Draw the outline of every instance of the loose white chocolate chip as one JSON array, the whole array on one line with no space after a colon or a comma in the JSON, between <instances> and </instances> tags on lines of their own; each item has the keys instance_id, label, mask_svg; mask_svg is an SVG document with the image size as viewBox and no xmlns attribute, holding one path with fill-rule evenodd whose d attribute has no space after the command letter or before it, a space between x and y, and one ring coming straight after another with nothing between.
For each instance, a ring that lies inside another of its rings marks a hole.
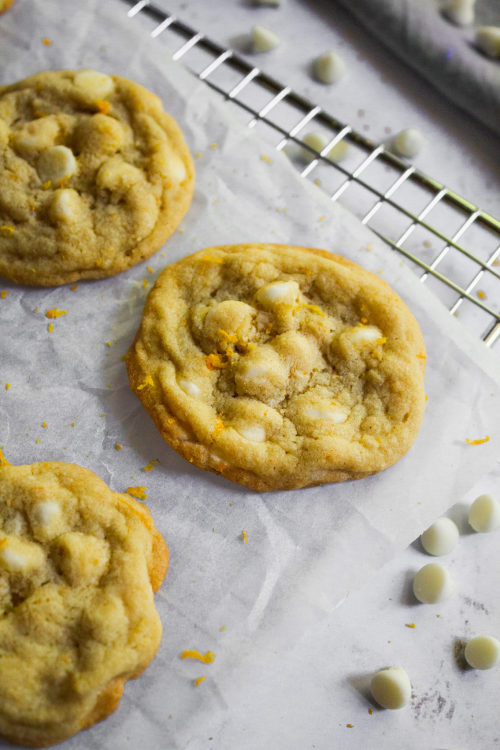
<instances>
[{"instance_id":1,"label":"loose white chocolate chip","mask_svg":"<svg viewBox=\"0 0 500 750\"><path fill-rule=\"evenodd\" d=\"M275 48L279 45L280 41L279 37L274 32L267 28L256 24L251 31L251 38L253 51L259 53L267 52Z\"/></svg>"},{"instance_id":2,"label":"loose white chocolate chip","mask_svg":"<svg viewBox=\"0 0 500 750\"><path fill-rule=\"evenodd\" d=\"M70 149L65 146L60 145L48 148L41 154L37 162L37 171L43 183L49 182L57 184L62 180L71 176L77 171L77 163L73 153Z\"/></svg>"},{"instance_id":3,"label":"loose white chocolate chip","mask_svg":"<svg viewBox=\"0 0 500 750\"><path fill-rule=\"evenodd\" d=\"M495 498L488 494L484 494L477 497L472 504L469 511L469 523L476 532L490 532L496 529L500 526L500 502Z\"/></svg>"},{"instance_id":4,"label":"loose white chocolate chip","mask_svg":"<svg viewBox=\"0 0 500 750\"><path fill-rule=\"evenodd\" d=\"M467 643L464 653L465 658L467 662L472 668L482 670L489 669L495 666L500 657L500 642L492 636L477 636Z\"/></svg>"},{"instance_id":5,"label":"loose white chocolate chip","mask_svg":"<svg viewBox=\"0 0 500 750\"><path fill-rule=\"evenodd\" d=\"M372 679L370 689L375 701L384 708L393 710L403 708L409 703L411 696L411 685L407 672L401 667L395 666L381 670L375 674Z\"/></svg>"},{"instance_id":6,"label":"loose white chocolate chip","mask_svg":"<svg viewBox=\"0 0 500 750\"><path fill-rule=\"evenodd\" d=\"M413 584L413 591L415 596L420 602L431 604L443 601L451 596L454 591L454 584L448 571L441 565L437 563L430 563L421 568L416 575Z\"/></svg>"},{"instance_id":7,"label":"loose white chocolate chip","mask_svg":"<svg viewBox=\"0 0 500 750\"><path fill-rule=\"evenodd\" d=\"M187 394L194 397L198 397L201 392L201 388L193 382L183 378L179 379L179 385L184 392Z\"/></svg>"},{"instance_id":8,"label":"loose white chocolate chip","mask_svg":"<svg viewBox=\"0 0 500 750\"><path fill-rule=\"evenodd\" d=\"M304 412L304 416L310 419L319 420L326 420L335 424L339 424L345 422L347 418L347 414L343 411L339 409L319 407L315 406L310 406L305 408Z\"/></svg>"},{"instance_id":9,"label":"loose white chocolate chip","mask_svg":"<svg viewBox=\"0 0 500 750\"><path fill-rule=\"evenodd\" d=\"M52 501L45 501L37 504L34 509L34 517L39 524L43 526L50 526L52 522L59 520L61 517L61 508L58 502Z\"/></svg>"},{"instance_id":10,"label":"loose white chocolate chip","mask_svg":"<svg viewBox=\"0 0 500 750\"><path fill-rule=\"evenodd\" d=\"M399 155L409 158L415 157L420 151L424 142L424 138L418 129L410 128L402 131L393 139L393 147Z\"/></svg>"},{"instance_id":11,"label":"loose white chocolate chip","mask_svg":"<svg viewBox=\"0 0 500 750\"><path fill-rule=\"evenodd\" d=\"M361 348L366 346L370 346L372 347L379 343L383 343L383 336L381 330L375 326L361 325L345 331L343 335L348 337L351 342L357 347Z\"/></svg>"},{"instance_id":12,"label":"loose white chocolate chip","mask_svg":"<svg viewBox=\"0 0 500 750\"><path fill-rule=\"evenodd\" d=\"M53 195L50 205L50 218L57 223L61 222L68 223L76 221L79 215L81 207L81 200L77 192L72 189L58 189Z\"/></svg>"},{"instance_id":13,"label":"loose white chocolate chip","mask_svg":"<svg viewBox=\"0 0 500 750\"><path fill-rule=\"evenodd\" d=\"M74 79L74 84L88 95L101 100L106 98L114 89L114 83L112 77L94 70L89 69L87 70L82 70L76 73Z\"/></svg>"},{"instance_id":14,"label":"loose white chocolate chip","mask_svg":"<svg viewBox=\"0 0 500 750\"><path fill-rule=\"evenodd\" d=\"M453 23L459 26L464 26L471 25L474 21L474 8L476 0L448 0L441 9L442 13Z\"/></svg>"},{"instance_id":15,"label":"loose white chocolate chip","mask_svg":"<svg viewBox=\"0 0 500 750\"><path fill-rule=\"evenodd\" d=\"M459 532L455 523L450 519L446 517L441 517L428 527L421 536L421 542L424 549L428 554L435 556L445 555L452 551L457 545L459 537Z\"/></svg>"},{"instance_id":16,"label":"loose white chocolate chip","mask_svg":"<svg viewBox=\"0 0 500 750\"><path fill-rule=\"evenodd\" d=\"M326 147L330 139L326 137L323 133L317 132L310 132L304 138L304 143L320 154ZM336 144L323 156L333 162L340 162L346 157L349 151L349 144L343 140ZM310 150L303 148L301 154L302 158L306 161L312 161L316 156Z\"/></svg>"},{"instance_id":17,"label":"loose white chocolate chip","mask_svg":"<svg viewBox=\"0 0 500 750\"><path fill-rule=\"evenodd\" d=\"M245 438L250 441L255 442L261 442L265 441L266 437L266 431L262 426L258 425L248 425L246 426L241 426L237 427L237 431Z\"/></svg>"},{"instance_id":18,"label":"loose white chocolate chip","mask_svg":"<svg viewBox=\"0 0 500 750\"><path fill-rule=\"evenodd\" d=\"M265 307L274 307L274 305L283 303L290 304L297 302L299 293L299 285L294 281L284 281L280 282L273 282L260 288L255 295L256 301Z\"/></svg>"},{"instance_id":19,"label":"loose white chocolate chip","mask_svg":"<svg viewBox=\"0 0 500 750\"><path fill-rule=\"evenodd\" d=\"M500 26L483 26L476 30L475 40L480 49L490 57L495 58L500 58Z\"/></svg>"},{"instance_id":20,"label":"loose white chocolate chip","mask_svg":"<svg viewBox=\"0 0 500 750\"><path fill-rule=\"evenodd\" d=\"M329 51L316 58L313 64L313 71L316 78L319 81L326 84L331 84L339 81L345 73L346 67L344 60L334 51Z\"/></svg>"}]
</instances>

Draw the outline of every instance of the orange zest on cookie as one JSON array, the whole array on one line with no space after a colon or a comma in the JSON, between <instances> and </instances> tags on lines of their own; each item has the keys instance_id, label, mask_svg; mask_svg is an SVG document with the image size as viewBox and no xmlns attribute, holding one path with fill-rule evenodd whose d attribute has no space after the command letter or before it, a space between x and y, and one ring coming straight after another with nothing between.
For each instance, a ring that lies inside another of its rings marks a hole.
<instances>
[{"instance_id":1,"label":"orange zest on cookie","mask_svg":"<svg viewBox=\"0 0 500 750\"><path fill-rule=\"evenodd\" d=\"M140 391L144 389L145 387L154 385L154 381L150 375L146 375L146 376L143 382L138 386L137 385L137 390Z\"/></svg>"},{"instance_id":2,"label":"orange zest on cookie","mask_svg":"<svg viewBox=\"0 0 500 750\"><path fill-rule=\"evenodd\" d=\"M5 457L2 448L0 448L0 467L10 465L10 463Z\"/></svg>"},{"instance_id":3,"label":"orange zest on cookie","mask_svg":"<svg viewBox=\"0 0 500 750\"><path fill-rule=\"evenodd\" d=\"M205 357L205 361L206 365L209 370L224 369L228 364L227 360L223 356L216 352L210 354Z\"/></svg>"},{"instance_id":4,"label":"orange zest on cookie","mask_svg":"<svg viewBox=\"0 0 500 750\"><path fill-rule=\"evenodd\" d=\"M111 106L109 102L104 100L97 100L96 102L96 106L99 112L103 114L108 114L110 110L110 106Z\"/></svg>"}]
</instances>

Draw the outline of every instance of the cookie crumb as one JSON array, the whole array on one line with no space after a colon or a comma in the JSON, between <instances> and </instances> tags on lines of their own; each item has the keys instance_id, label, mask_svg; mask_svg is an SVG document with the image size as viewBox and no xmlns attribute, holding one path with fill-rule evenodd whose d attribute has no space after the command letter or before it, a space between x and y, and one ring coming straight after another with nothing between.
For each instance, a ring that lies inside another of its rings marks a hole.
<instances>
[{"instance_id":1,"label":"cookie crumb","mask_svg":"<svg viewBox=\"0 0 500 750\"><path fill-rule=\"evenodd\" d=\"M126 493L136 498L144 501L147 499L146 488L143 486L131 486L126 489Z\"/></svg>"},{"instance_id":2,"label":"cookie crumb","mask_svg":"<svg viewBox=\"0 0 500 750\"><path fill-rule=\"evenodd\" d=\"M5 291L0 291L0 297L1 299L5 299L10 293L10 291L8 290L3 290Z\"/></svg>"},{"instance_id":3,"label":"cookie crumb","mask_svg":"<svg viewBox=\"0 0 500 750\"><path fill-rule=\"evenodd\" d=\"M142 471L148 472L152 470L155 464L156 460L157 459L152 459L147 465L142 468Z\"/></svg>"}]
</instances>

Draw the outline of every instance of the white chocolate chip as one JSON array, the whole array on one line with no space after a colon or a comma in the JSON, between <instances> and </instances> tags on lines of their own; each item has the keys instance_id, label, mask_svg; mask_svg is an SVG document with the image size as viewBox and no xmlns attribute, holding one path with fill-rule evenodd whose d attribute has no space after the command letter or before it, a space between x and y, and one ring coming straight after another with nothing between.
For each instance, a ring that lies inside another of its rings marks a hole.
<instances>
[{"instance_id":1,"label":"white chocolate chip","mask_svg":"<svg viewBox=\"0 0 500 750\"><path fill-rule=\"evenodd\" d=\"M103 73L90 69L82 70L76 73L74 79L74 84L88 95L96 99L104 99L114 90L114 83L111 77Z\"/></svg>"},{"instance_id":2,"label":"white chocolate chip","mask_svg":"<svg viewBox=\"0 0 500 750\"><path fill-rule=\"evenodd\" d=\"M421 536L421 542L424 549L427 553L435 556L439 556L447 554L455 548L458 542L459 536L459 532L455 523L450 519L446 517L441 517L430 526L426 530Z\"/></svg>"},{"instance_id":3,"label":"white chocolate chip","mask_svg":"<svg viewBox=\"0 0 500 750\"><path fill-rule=\"evenodd\" d=\"M15 537L7 537L0 541L0 566L12 573L26 573L42 566L45 561L44 553L41 547L35 543L25 542Z\"/></svg>"},{"instance_id":4,"label":"white chocolate chip","mask_svg":"<svg viewBox=\"0 0 500 750\"><path fill-rule=\"evenodd\" d=\"M372 679L370 688L375 701L384 708L389 709L400 709L404 707L409 703L411 696L411 685L407 672L401 667L395 666L378 671Z\"/></svg>"},{"instance_id":5,"label":"white chocolate chip","mask_svg":"<svg viewBox=\"0 0 500 750\"><path fill-rule=\"evenodd\" d=\"M256 294L256 299L260 304L273 307L275 303L279 304L282 303L293 304L298 301L299 289L299 285L294 281L284 281L280 282L274 282L261 287Z\"/></svg>"},{"instance_id":6,"label":"white chocolate chip","mask_svg":"<svg viewBox=\"0 0 500 750\"><path fill-rule=\"evenodd\" d=\"M185 165L180 156L173 151L166 143L161 143L156 148L152 163L155 169L158 169L164 177L174 183L182 183L186 178L187 174Z\"/></svg>"},{"instance_id":7,"label":"white chocolate chip","mask_svg":"<svg viewBox=\"0 0 500 750\"><path fill-rule=\"evenodd\" d=\"M396 153L404 157L411 158L415 157L420 151L424 142L424 138L419 130L412 128L401 131L394 139L392 144Z\"/></svg>"},{"instance_id":8,"label":"white chocolate chip","mask_svg":"<svg viewBox=\"0 0 500 750\"><path fill-rule=\"evenodd\" d=\"M333 51L328 51L316 59L313 64L313 68L314 74L318 81L326 84L330 84L338 82L344 74L346 69L345 63L339 55Z\"/></svg>"},{"instance_id":9,"label":"white chocolate chip","mask_svg":"<svg viewBox=\"0 0 500 750\"><path fill-rule=\"evenodd\" d=\"M477 497L472 504L469 511L469 523L475 531L484 533L493 531L500 526L500 502L495 498L488 494L484 494Z\"/></svg>"},{"instance_id":10,"label":"white chocolate chip","mask_svg":"<svg viewBox=\"0 0 500 750\"><path fill-rule=\"evenodd\" d=\"M476 30L475 40L480 49L490 57L495 58L500 58L500 26L483 26Z\"/></svg>"},{"instance_id":11,"label":"white chocolate chip","mask_svg":"<svg viewBox=\"0 0 500 750\"><path fill-rule=\"evenodd\" d=\"M471 25L474 21L474 8L476 0L448 0L441 9L442 13L453 23L459 26L464 26Z\"/></svg>"},{"instance_id":12,"label":"white chocolate chip","mask_svg":"<svg viewBox=\"0 0 500 750\"><path fill-rule=\"evenodd\" d=\"M247 379L251 379L265 377L269 375L270 371L268 367L264 365L260 364L249 364L241 367L241 374Z\"/></svg>"},{"instance_id":13,"label":"white chocolate chip","mask_svg":"<svg viewBox=\"0 0 500 750\"><path fill-rule=\"evenodd\" d=\"M179 381L179 385L184 392L187 394L194 397L198 397L201 392L201 388L193 382L182 377Z\"/></svg>"},{"instance_id":14,"label":"white chocolate chip","mask_svg":"<svg viewBox=\"0 0 500 750\"><path fill-rule=\"evenodd\" d=\"M318 153L321 153L326 147L330 139L321 132L310 132L304 138L304 142ZM349 152L349 145L346 141L342 140L331 148L324 156L324 157L333 162L340 162L345 158ZM317 156L307 149L303 147L301 154L302 158L306 161L312 161Z\"/></svg>"},{"instance_id":15,"label":"white chocolate chip","mask_svg":"<svg viewBox=\"0 0 500 750\"><path fill-rule=\"evenodd\" d=\"M58 521L61 517L61 508L58 502L52 501L44 501L37 504L34 509L34 518L41 526L50 526L54 521Z\"/></svg>"},{"instance_id":16,"label":"white chocolate chip","mask_svg":"<svg viewBox=\"0 0 500 750\"><path fill-rule=\"evenodd\" d=\"M464 653L465 658L467 662L472 668L482 670L491 668L496 665L500 657L500 642L492 636L477 636L467 643Z\"/></svg>"},{"instance_id":17,"label":"white chocolate chip","mask_svg":"<svg viewBox=\"0 0 500 750\"><path fill-rule=\"evenodd\" d=\"M244 426L239 426L235 429L246 439L253 442L261 442L265 441L266 437L266 431L262 426L258 425L248 425Z\"/></svg>"},{"instance_id":18,"label":"white chocolate chip","mask_svg":"<svg viewBox=\"0 0 500 750\"><path fill-rule=\"evenodd\" d=\"M256 24L251 31L251 37L253 49L254 52L259 53L267 52L275 48L279 45L280 41L279 37L274 32L267 28Z\"/></svg>"},{"instance_id":19,"label":"white chocolate chip","mask_svg":"<svg viewBox=\"0 0 500 750\"><path fill-rule=\"evenodd\" d=\"M124 161L120 155L115 155L104 162L97 173L96 179L96 183L99 188L111 190L111 191L121 193L128 191L131 187L139 182L144 180L144 175L138 168Z\"/></svg>"},{"instance_id":20,"label":"white chocolate chip","mask_svg":"<svg viewBox=\"0 0 500 750\"><path fill-rule=\"evenodd\" d=\"M335 424L339 424L345 422L348 416L343 410L331 408L311 406L304 408L304 416L311 419L318 420L326 420Z\"/></svg>"},{"instance_id":21,"label":"white chocolate chip","mask_svg":"<svg viewBox=\"0 0 500 750\"><path fill-rule=\"evenodd\" d=\"M12 133L12 143L16 151L27 158L35 156L39 152L53 145L58 135L60 126L55 117L48 116L31 121Z\"/></svg>"},{"instance_id":22,"label":"white chocolate chip","mask_svg":"<svg viewBox=\"0 0 500 750\"><path fill-rule=\"evenodd\" d=\"M56 223L62 222L67 223L75 222L78 218L81 210L81 200L77 192L72 189L58 189L53 195L50 205L50 218Z\"/></svg>"},{"instance_id":23,"label":"white chocolate chip","mask_svg":"<svg viewBox=\"0 0 500 750\"><path fill-rule=\"evenodd\" d=\"M369 325L360 325L344 332L344 336L347 336L354 346L361 348L367 346L374 346L379 343L383 343L383 335L378 327Z\"/></svg>"},{"instance_id":24,"label":"white chocolate chip","mask_svg":"<svg viewBox=\"0 0 500 750\"><path fill-rule=\"evenodd\" d=\"M40 156L37 162L37 171L43 183L49 181L54 184L73 175L77 170L77 163L73 153L70 149L65 146L59 145L45 149Z\"/></svg>"},{"instance_id":25,"label":"white chocolate chip","mask_svg":"<svg viewBox=\"0 0 500 750\"><path fill-rule=\"evenodd\" d=\"M441 565L437 563L430 563L421 568L416 575L413 584L413 591L415 596L420 602L431 604L443 601L451 596L454 591L454 584L448 571Z\"/></svg>"}]
</instances>

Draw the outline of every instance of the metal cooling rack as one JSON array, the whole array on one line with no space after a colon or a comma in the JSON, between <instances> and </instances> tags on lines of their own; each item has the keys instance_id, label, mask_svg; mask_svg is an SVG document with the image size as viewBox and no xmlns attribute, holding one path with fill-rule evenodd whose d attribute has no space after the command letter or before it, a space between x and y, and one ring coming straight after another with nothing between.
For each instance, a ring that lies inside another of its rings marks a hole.
<instances>
[{"instance_id":1,"label":"metal cooling rack","mask_svg":"<svg viewBox=\"0 0 500 750\"><path fill-rule=\"evenodd\" d=\"M123 0L129 7L127 13L130 19L140 17L146 22L151 38L161 37L175 61L181 60L190 71L233 105L233 109L246 117L248 127L257 129L278 150L286 149L304 178L311 179L327 193L331 200L343 203L384 242L403 256L423 282L432 288L452 314L456 315L490 347L500 340L500 221L437 181L373 142L249 63L233 51L220 45L148 0ZM306 145L302 140L311 127L325 135L328 143L319 153ZM349 145L341 164L326 158L332 148L342 142Z\"/></svg>"}]
</instances>

